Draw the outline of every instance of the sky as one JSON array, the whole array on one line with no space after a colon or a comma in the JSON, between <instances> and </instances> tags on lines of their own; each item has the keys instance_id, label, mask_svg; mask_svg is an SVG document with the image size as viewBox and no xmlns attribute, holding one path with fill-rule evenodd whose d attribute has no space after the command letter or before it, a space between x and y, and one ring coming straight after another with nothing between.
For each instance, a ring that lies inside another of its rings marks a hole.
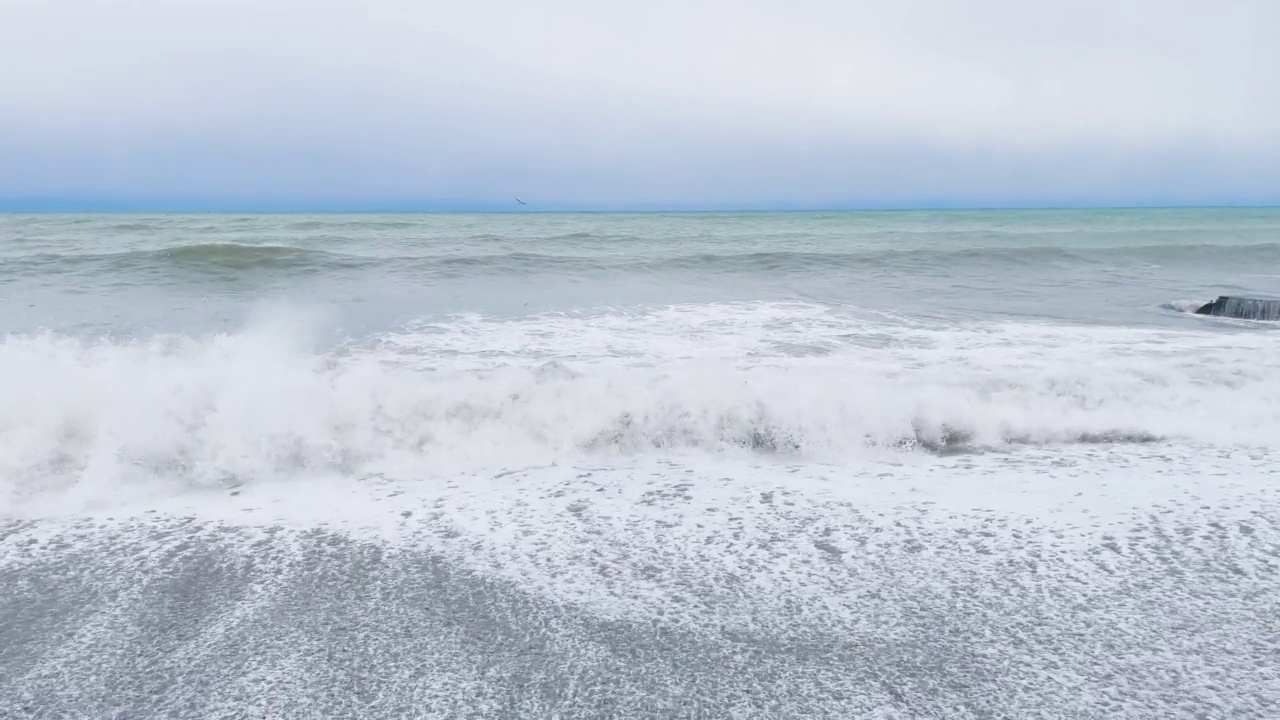
<instances>
[{"instance_id":1,"label":"sky","mask_svg":"<svg viewBox=\"0 0 1280 720\"><path fill-rule=\"evenodd\" d=\"M0 175L0 209L513 209L516 195L535 209L655 209L1280 204L1280 3L1275 0L879 0L647 0L640 2L585 0L0 0Z\"/></svg>"}]
</instances>

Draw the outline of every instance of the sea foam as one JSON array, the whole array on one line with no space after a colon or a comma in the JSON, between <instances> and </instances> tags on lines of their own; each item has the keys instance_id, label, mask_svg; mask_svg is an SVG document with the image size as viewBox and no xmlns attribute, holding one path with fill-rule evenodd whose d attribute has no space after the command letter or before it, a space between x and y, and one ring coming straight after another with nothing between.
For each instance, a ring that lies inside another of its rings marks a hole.
<instances>
[{"instance_id":1,"label":"sea foam","mask_svg":"<svg viewBox=\"0 0 1280 720\"><path fill-rule=\"evenodd\" d=\"M10 336L0 342L0 472L4 498L85 483L104 488L145 480L200 484L235 484L320 474L359 477L375 474L409 477L622 456L686 453L779 455L840 464L877 452L973 452L1055 444L1157 442L1206 446L1272 448L1280 442L1280 381L1260 358L1276 357L1280 338L1271 333L1195 332L1004 324L958 327L929 326L803 304L758 303L690 306L503 319L466 315L423 322L365 341L319 350L292 319L259 323L239 333L204 337L161 337L135 341L92 341L53 334Z\"/></svg>"}]
</instances>

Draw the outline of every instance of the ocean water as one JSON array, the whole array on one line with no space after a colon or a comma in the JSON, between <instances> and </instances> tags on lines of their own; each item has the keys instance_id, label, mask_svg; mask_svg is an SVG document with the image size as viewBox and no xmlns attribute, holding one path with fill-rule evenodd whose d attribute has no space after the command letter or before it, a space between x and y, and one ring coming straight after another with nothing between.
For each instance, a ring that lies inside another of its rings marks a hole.
<instances>
[{"instance_id":1,"label":"ocean water","mask_svg":"<svg viewBox=\"0 0 1280 720\"><path fill-rule=\"evenodd\" d=\"M1280 686L1280 326L1192 314L1219 294L1280 298L1280 209L673 214L0 215L0 707L5 717L962 718L1277 717Z\"/></svg>"}]
</instances>

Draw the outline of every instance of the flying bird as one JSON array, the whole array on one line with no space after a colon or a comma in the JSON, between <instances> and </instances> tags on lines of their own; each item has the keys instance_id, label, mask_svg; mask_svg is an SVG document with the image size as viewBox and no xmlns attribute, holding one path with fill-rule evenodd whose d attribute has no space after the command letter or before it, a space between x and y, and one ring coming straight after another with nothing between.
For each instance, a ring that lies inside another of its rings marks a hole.
<instances>
[{"instance_id":1,"label":"flying bird","mask_svg":"<svg viewBox=\"0 0 1280 720\"><path fill-rule=\"evenodd\" d=\"M527 206L527 203L526 203L519 198L517 196L516 201L516 202L523 206Z\"/></svg>"}]
</instances>

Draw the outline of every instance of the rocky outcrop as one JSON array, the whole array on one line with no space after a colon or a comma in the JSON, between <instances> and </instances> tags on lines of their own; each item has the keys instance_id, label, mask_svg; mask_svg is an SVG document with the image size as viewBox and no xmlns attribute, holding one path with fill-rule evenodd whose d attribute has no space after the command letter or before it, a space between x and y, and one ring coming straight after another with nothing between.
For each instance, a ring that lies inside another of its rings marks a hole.
<instances>
[{"instance_id":1,"label":"rocky outcrop","mask_svg":"<svg viewBox=\"0 0 1280 720\"><path fill-rule=\"evenodd\" d=\"M1280 321L1280 300L1271 300L1222 296L1196 310L1196 314L1252 320L1273 321Z\"/></svg>"}]
</instances>

